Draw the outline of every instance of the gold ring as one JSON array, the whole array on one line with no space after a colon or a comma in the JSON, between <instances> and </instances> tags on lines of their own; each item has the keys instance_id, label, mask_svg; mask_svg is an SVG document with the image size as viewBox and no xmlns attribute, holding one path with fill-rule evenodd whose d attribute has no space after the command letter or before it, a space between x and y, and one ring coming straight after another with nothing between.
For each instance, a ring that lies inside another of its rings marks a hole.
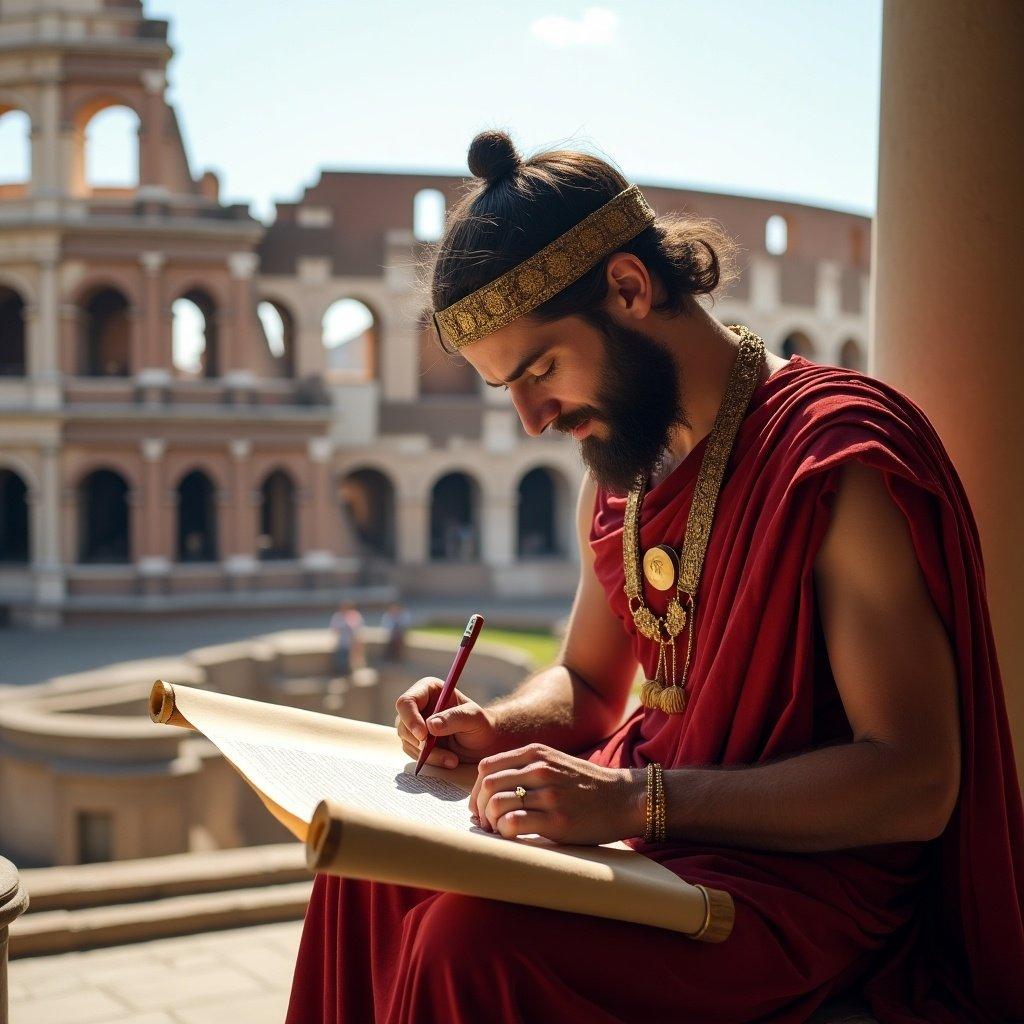
<instances>
[{"instance_id":1,"label":"gold ring","mask_svg":"<svg viewBox=\"0 0 1024 1024\"><path fill-rule=\"evenodd\" d=\"M523 802L525 808L525 798L527 791L522 785L517 785L514 792L516 797L520 798Z\"/></svg>"}]
</instances>

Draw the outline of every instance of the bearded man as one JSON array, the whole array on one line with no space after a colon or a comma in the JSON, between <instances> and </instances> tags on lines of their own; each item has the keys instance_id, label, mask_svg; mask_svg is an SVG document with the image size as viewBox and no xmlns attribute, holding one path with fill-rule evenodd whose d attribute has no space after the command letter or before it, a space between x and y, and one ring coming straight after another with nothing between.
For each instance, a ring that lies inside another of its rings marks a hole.
<instances>
[{"instance_id":1,"label":"bearded man","mask_svg":"<svg viewBox=\"0 0 1024 1024\"><path fill-rule=\"evenodd\" d=\"M479 764L470 804L478 825L506 837L535 834L560 842L590 844L622 839L686 880L731 893L736 917L728 941L707 944L665 929L409 887L317 876L292 989L289 1022L669 1022L798 1024L835 994L856 986L881 1024L948 1023L1024 1017L1024 930L1020 894L1024 818L986 601L977 530L959 478L928 419L904 394L862 373L769 354L753 330L717 322L700 302L727 281L734 246L713 222L690 217L658 217L612 165L586 154L555 150L523 161L504 132L484 132L470 146L469 167L481 181L452 212L432 267L431 298L439 340L465 357L490 387L505 387L527 433L572 432L587 469L577 504L582 573L558 662L485 708L458 690L457 705L432 715L441 680L421 679L397 701L396 727L409 756L417 757L428 731L440 738L428 761L436 765ZM623 720L638 662L645 672L640 706Z\"/></svg>"}]
</instances>

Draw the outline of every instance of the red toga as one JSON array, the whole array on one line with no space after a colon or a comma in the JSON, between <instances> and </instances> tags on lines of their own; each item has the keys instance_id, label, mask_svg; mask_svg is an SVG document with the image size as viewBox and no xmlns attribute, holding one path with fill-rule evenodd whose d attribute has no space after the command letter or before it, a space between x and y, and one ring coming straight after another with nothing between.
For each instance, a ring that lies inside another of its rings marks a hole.
<instances>
[{"instance_id":1,"label":"red toga","mask_svg":"<svg viewBox=\"0 0 1024 1024\"><path fill-rule=\"evenodd\" d=\"M755 390L723 482L701 581L685 714L671 716L639 707L614 734L580 756L614 767L752 765L853 738L828 662L811 570L826 528L840 464L855 458L882 471L891 497L905 515L928 588L954 647L960 694L962 777L958 803L946 831L932 842L887 844L828 852L793 854L671 840L660 847L633 844L681 876L732 893L736 911L733 934L722 944L705 944L662 929L410 887L317 876L308 911L292 991L288 1024L438 1021L460 1024L558 1020L564 1024L630 1021L799 1024L834 993L858 984L881 1024L956 1024L1024 1017L1024 926L1021 893L1024 817L986 601L979 538L962 485L932 426L913 401L879 380L796 356ZM622 525L625 500L598 490L590 539L597 574L648 675L655 671L658 646L636 634L623 594ZM644 498L640 546L681 540L706 438ZM647 605L661 615L669 595L644 585Z\"/></svg>"}]
</instances>

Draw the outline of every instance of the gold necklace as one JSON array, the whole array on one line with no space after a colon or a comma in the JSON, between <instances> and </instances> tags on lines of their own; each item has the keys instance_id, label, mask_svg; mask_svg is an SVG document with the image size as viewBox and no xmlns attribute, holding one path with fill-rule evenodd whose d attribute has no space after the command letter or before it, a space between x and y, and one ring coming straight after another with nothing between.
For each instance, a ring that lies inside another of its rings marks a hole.
<instances>
[{"instance_id":1,"label":"gold necklace","mask_svg":"<svg viewBox=\"0 0 1024 1024\"><path fill-rule=\"evenodd\" d=\"M688 515L675 594L670 599L663 617L656 616L645 604L641 584L639 542L639 521L646 481L641 473L628 496L623 525L623 550L625 589L629 608L638 632L659 644L659 656L654 678L645 680L639 698L645 707L660 709L667 714L681 713L686 707L685 683L691 657L696 596L720 487L738 430L756 386L765 355L765 347L761 338L741 324L727 325L740 339L739 350L703 456ZM665 566L665 561L675 562L675 551L667 545L659 545L647 551L643 564L660 563L653 567L660 583L670 574L676 576L675 568ZM686 628L687 632L687 651L681 681L676 685L675 638ZM667 681L668 663L665 652L666 643L670 645L672 681ZM658 589L671 589L670 581Z\"/></svg>"}]
</instances>

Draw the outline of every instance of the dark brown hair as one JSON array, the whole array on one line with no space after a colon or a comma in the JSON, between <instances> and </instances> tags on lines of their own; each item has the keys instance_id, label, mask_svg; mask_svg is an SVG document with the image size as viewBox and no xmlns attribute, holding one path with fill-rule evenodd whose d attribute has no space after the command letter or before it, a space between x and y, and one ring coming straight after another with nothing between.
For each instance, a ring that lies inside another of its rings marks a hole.
<instances>
[{"instance_id":1,"label":"dark brown hair","mask_svg":"<svg viewBox=\"0 0 1024 1024\"><path fill-rule=\"evenodd\" d=\"M630 182L607 161L583 152L558 149L541 152L523 161L506 131L489 130L479 133L469 146L468 165L475 178L460 201L451 209L429 270L429 302L434 311L444 309L529 257L629 186ZM615 251L635 254L664 287L667 298L654 309L671 315L690 314L694 295L709 295L735 278L735 259L739 248L716 221L684 212L658 216L653 224ZM580 278L531 312L528 317L538 324L575 314L596 322L607 291L605 272L610 253Z\"/></svg>"}]
</instances>

